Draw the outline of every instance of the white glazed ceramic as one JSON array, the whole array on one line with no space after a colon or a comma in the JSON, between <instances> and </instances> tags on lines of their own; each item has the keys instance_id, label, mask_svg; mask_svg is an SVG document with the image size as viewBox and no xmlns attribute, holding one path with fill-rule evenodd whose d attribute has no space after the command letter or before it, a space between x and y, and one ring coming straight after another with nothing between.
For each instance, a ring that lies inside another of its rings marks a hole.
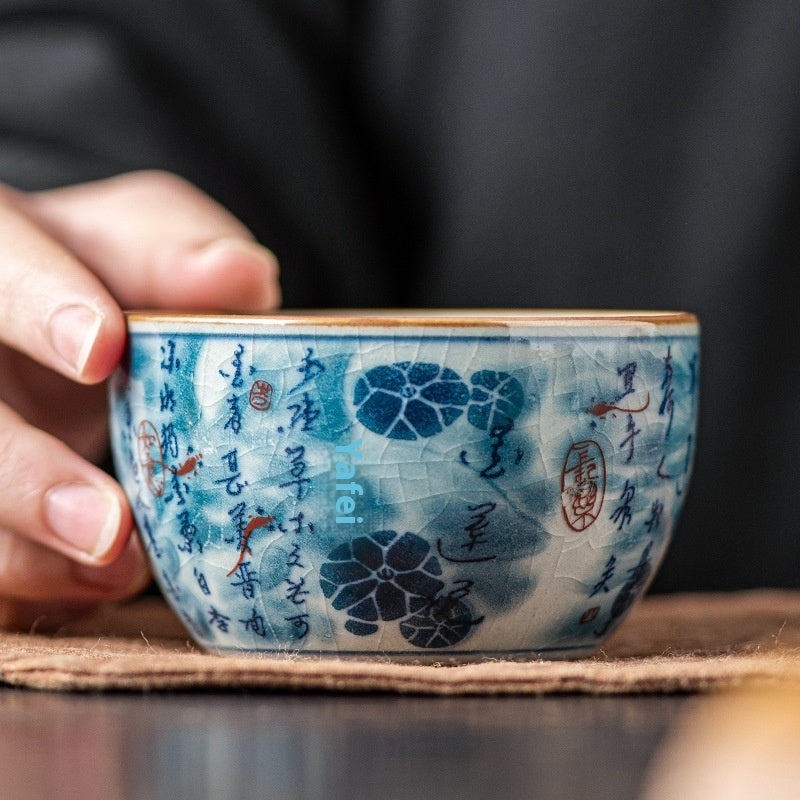
<instances>
[{"instance_id":1,"label":"white glazed ceramic","mask_svg":"<svg viewBox=\"0 0 800 800\"><path fill-rule=\"evenodd\" d=\"M601 646L649 583L670 539L686 492L694 449L698 380L699 326L691 314L645 312L467 312L287 313L258 317L129 314L129 355L111 382L112 441L117 465L161 589L198 642L214 651L367 656L426 661L581 656Z\"/></svg>"}]
</instances>

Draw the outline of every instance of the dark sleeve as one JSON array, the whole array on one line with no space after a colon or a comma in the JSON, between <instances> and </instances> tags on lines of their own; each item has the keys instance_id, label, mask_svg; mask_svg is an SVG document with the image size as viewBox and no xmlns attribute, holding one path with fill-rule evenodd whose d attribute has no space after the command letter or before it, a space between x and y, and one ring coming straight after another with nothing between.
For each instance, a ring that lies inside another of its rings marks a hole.
<instances>
[{"instance_id":1,"label":"dark sleeve","mask_svg":"<svg viewBox=\"0 0 800 800\"><path fill-rule=\"evenodd\" d=\"M46 188L141 169L165 169L181 175L225 205L280 257L285 298L287 305L350 305L361 291L364 305L389 305L399 272L385 257L392 252L391 216L384 213L383 193L365 158L358 126L351 115L349 46L354 17L348 2L254 2L239 0L165 3L161 0L8 0L0 12L0 180L24 189Z\"/></svg>"},{"instance_id":2,"label":"dark sleeve","mask_svg":"<svg viewBox=\"0 0 800 800\"><path fill-rule=\"evenodd\" d=\"M110 19L88 13L83 9L68 11L49 10L41 4L17 3L16 13L6 11L0 15L0 180L24 189L44 188L107 176L132 169L151 167L181 167L173 123L152 83L148 81L144 61L135 49L135 40Z\"/></svg>"}]
</instances>

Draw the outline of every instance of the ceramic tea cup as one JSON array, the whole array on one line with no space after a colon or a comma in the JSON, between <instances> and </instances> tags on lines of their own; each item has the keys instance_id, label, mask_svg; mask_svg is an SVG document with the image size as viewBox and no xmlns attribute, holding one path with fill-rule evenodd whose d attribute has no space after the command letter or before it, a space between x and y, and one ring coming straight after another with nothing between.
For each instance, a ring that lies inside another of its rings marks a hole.
<instances>
[{"instance_id":1,"label":"ceramic tea cup","mask_svg":"<svg viewBox=\"0 0 800 800\"><path fill-rule=\"evenodd\" d=\"M692 469L698 396L699 327L691 314L670 312L406 311L399 312L283 313L258 317L128 314L129 350L110 387L112 442L116 465L162 591L200 645L215 651L383 657L429 661L582 656L600 647L651 581L675 526Z\"/></svg>"}]
</instances>

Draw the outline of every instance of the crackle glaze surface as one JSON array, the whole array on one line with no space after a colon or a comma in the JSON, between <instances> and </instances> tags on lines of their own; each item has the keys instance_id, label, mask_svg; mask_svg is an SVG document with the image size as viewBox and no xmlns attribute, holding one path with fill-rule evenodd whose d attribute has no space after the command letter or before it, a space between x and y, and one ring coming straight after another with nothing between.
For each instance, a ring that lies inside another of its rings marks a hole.
<instances>
[{"instance_id":1,"label":"crackle glaze surface","mask_svg":"<svg viewBox=\"0 0 800 800\"><path fill-rule=\"evenodd\" d=\"M192 319L130 320L130 356L112 379L111 391L112 449L160 587L199 643L213 650L368 655L440 661L500 657L570 657L590 653L612 632L650 581L667 545L688 485L695 439L699 357L697 325L685 316L655 324L645 319L585 320L578 324L517 319L508 325L370 324L256 322L243 319L229 326Z\"/></svg>"}]
</instances>

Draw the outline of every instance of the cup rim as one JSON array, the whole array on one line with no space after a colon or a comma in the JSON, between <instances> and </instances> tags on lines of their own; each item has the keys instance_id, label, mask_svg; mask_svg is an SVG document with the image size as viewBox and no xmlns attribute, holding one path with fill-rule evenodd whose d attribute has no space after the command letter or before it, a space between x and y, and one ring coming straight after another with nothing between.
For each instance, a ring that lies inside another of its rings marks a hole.
<instances>
[{"instance_id":1,"label":"cup rim","mask_svg":"<svg viewBox=\"0 0 800 800\"><path fill-rule=\"evenodd\" d=\"M572 326L588 327L599 324L624 326L633 323L648 323L654 325L698 325L698 318L693 312L665 310L561 309L437 308L366 309L282 309L259 314L228 314L216 312L195 312L152 310L126 310L124 314L128 323L165 324L251 325L371 327L453 327Z\"/></svg>"}]
</instances>

